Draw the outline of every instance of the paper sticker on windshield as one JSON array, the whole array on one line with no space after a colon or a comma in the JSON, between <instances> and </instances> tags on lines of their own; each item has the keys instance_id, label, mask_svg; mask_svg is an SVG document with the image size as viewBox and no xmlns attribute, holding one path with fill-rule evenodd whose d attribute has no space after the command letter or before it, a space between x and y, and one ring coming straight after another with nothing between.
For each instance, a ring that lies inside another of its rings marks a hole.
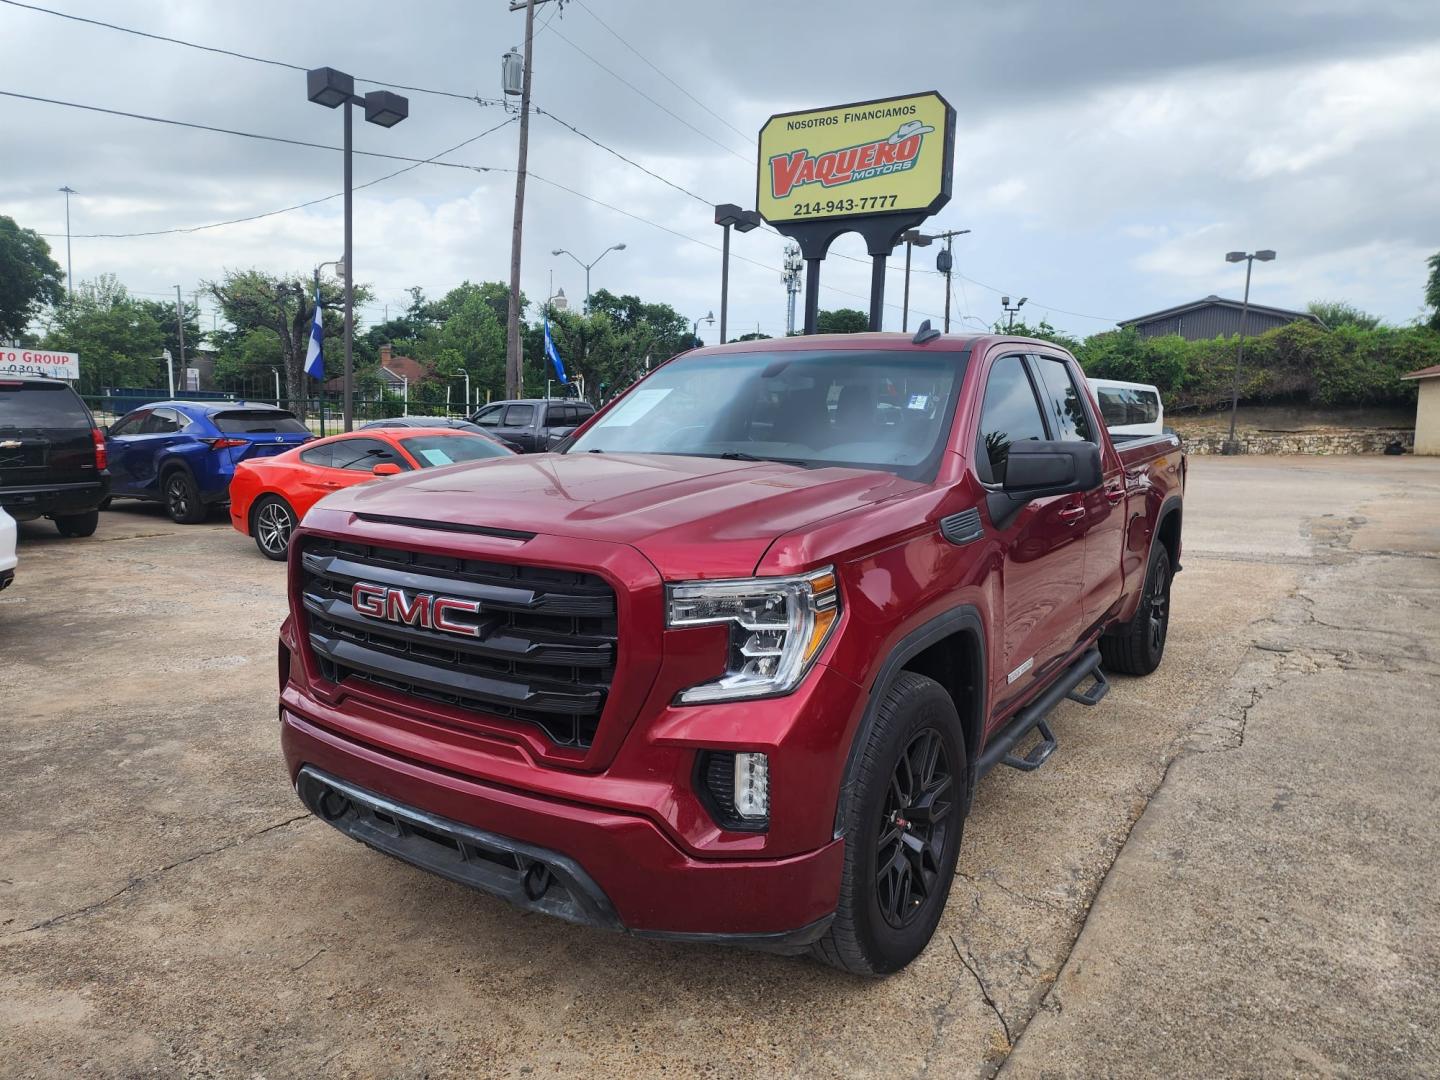
<instances>
[{"instance_id":1,"label":"paper sticker on windshield","mask_svg":"<svg viewBox=\"0 0 1440 1080\"><path fill-rule=\"evenodd\" d=\"M604 426L622 427L631 426L643 418L671 393L671 388L652 388L638 390L629 396L626 401L605 418Z\"/></svg>"},{"instance_id":2,"label":"paper sticker on windshield","mask_svg":"<svg viewBox=\"0 0 1440 1080\"><path fill-rule=\"evenodd\" d=\"M909 397L907 408L913 410L923 410L927 408L928 402L928 395L922 394L913 394Z\"/></svg>"},{"instance_id":3,"label":"paper sticker on windshield","mask_svg":"<svg viewBox=\"0 0 1440 1080\"><path fill-rule=\"evenodd\" d=\"M438 466L446 465L454 463L453 459L443 450L439 449L422 449L420 452L421 456L431 465Z\"/></svg>"}]
</instances>

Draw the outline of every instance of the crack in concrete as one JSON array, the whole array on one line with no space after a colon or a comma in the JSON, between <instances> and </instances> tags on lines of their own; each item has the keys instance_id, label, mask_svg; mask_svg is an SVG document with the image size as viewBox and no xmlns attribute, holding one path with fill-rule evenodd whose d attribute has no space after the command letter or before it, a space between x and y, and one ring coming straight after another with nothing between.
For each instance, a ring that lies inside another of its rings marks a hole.
<instances>
[{"instance_id":1,"label":"crack in concrete","mask_svg":"<svg viewBox=\"0 0 1440 1080\"><path fill-rule=\"evenodd\" d=\"M956 876L962 878L978 888L987 882L1006 894L1024 902L1043 907L1068 918L1073 916L1073 912L1060 903L1030 896L1003 883L993 870L988 870L978 877L966 874L957 868Z\"/></svg>"},{"instance_id":2,"label":"crack in concrete","mask_svg":"<svg viewBox=\"0 0 1440 1080\"><path fill-rule=\"evenodd\" d=\"M959 946L953 935L947 935L958 959L975 980L984 1001L994 1014L1000 1024L1004 1034L1007 1054L1014 1044L1009 1025L973 961Z\"/></svg>"},{"instance_id":3,"label":"crack in concrete","mask_svg":"<svg viewBox=\"0 0 1440 1080\"><path fill-rule=\"evenodd\" d=\"M131 878L125 885L109 896L76 909L56 915L28 927L0 935L0 939L18 936L65 923L103 908L132 890L155 880L172 870L204 858L239 846L262 835L311 818L307 812L264 827L220 845L184 857L150 872Z\"/></svg>"}]
</instances>

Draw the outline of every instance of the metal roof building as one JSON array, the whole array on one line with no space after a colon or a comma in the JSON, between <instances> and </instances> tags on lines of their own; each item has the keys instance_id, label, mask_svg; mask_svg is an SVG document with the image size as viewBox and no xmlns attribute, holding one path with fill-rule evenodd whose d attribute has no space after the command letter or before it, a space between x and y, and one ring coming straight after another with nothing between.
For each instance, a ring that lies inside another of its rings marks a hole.
<instances>
[{"instance_id":1,"label":"metal roof building","mask_svg":"<svg viewBox=\"0 0 1440 1080\"><path fill-rule=\"evenodd\" d=\"M1242 303L1238 300L1225 299L1212 295L1203 299L1122 321L1118 324L1122 327L1133 327L1144 337L1178 334L1187 340L1203 340L1239 334ZM1323 322L1313 314L1252 303L1246 321L1246 335L1255 335L1295 321L1309 321L1323 327Z\"/></svg>"}]
</instances>

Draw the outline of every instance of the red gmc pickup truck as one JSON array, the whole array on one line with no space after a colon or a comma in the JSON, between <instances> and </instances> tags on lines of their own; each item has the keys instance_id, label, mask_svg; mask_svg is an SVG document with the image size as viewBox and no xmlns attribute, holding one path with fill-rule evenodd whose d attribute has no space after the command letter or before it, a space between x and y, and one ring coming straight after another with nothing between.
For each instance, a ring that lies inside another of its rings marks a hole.
<instances>
[{"instance_id":1,"label":"red gmc pickup truck","mask_svg":"<svg viewBox=\"0 0 1440 1080\"><path fill-rule=\"evenodd\" d=\"M1075 359L1047 342L998 336L943 337L925 325L919 333L800 337L696 349L655 369L554 452L416 472L333 494L308 513L289 550L290 616L281 630L279 684L283 748L295 790L316 815L371 847L535 911L653 938L743 944L814 955L852 973L878 975L901 969L925 947L942 915L976 782L997 763L1033 770L1057 747L1045 716L1063 697L1094 705L1108 686L1100 669L1145 675L1161 662L1180 544L1186 458L1171 435L1112 443Z\"/></svg>"}]
</instances>

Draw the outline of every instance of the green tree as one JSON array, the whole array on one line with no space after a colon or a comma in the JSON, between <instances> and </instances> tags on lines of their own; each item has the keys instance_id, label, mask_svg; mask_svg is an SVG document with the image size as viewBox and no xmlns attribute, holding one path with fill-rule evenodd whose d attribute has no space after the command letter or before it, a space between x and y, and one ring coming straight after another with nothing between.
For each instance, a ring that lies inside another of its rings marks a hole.
<instances>
[{"instance_id":1,"label":"green tree","mask_svg":"<svg viewBox=\"0 0 1440 1080\"><path fill-rule=\"evenodd\" d=\"M314 314L314 281L301 275L281 277L259 270L227 271L222 281L206 283L206 288L221 306L222 314L241 336L258 330L275 336L285 377L286 394L292 406L303 414L310 393L303 367L310 336L310 327ZM343 353L343 288L337 283L321 282L320 291L325 342L326 377L330 379L341 373ZM360 349L361 337L357 334L355 342L356 366L374 359ZM368 286L354 286L354 298L357 303L370 299Z\"/></svg>"},{"instance_id":2,"label":"green tree","mask_svg":"<svg viewBox=\"0 0 1440 1080\"><path fill-rule=\"evenodd\" d=\"M842 308L833 310L820 310L817 315L816 329L818 333L842 334L864 332L869 329L869 320L865 313L855 309Z\"/></svg>"},{"instance_id":3,"label":"green tree","mask_svg":"<svg viewBox=\"0 0 1440 1080\"><path fill-rule=\"evenodd\" d=\"M148 305L133 298L114 275L103 275L95 280L79 283L71 300L55 308L42 343L45 348L79 353L81 357L80 391L85 394L99 394L104 387L138 386L143 387L164 386L166 382L161 354L167 343L167 332Z\"/></svg>"},{"instance_id":4,"label":"green tree","mask_svg":"<svg viewBox=\"0 0 1440 1080\"><path fill-rule=\"evenodd\" d=\"M1381 319L1364 311L1345 301L1312 301L1307 306L1307 311L1319 318L1328 329L1336 329L1342 326L1352 326L1365 330L1375 329L1381 325Z\"/></svg>"},{"instance_id":5,"label":"green tree","mask_svg":"<svg viewBox=\"0 0 1440 1080\"><path fill-rule=\"evenodd\" d=\"M1425 304L1432 309L1428 324L1429 328L1433 330L1440 330L1440 253L1436 253L1427 260L1429 271L1425 291Z\"/></svg>"},{"instance_id":6,"label":"green tree","mask_svg":"<svg viewBox=\"0 0 1440 1080\"><path fill-rule=\"evenodd\" d=\"M51 257L48 242L32 230L19 227L13 218L0 214L0 339L18 340L33 320L46 305L58 305L63 297L61 269Z\"/></svg>"},{"instance_id":7,"label":"green tree","mask_svg":"<svg viewBox=\"0 0 1440 1080\"><path fill-rule=\"evenodd\" d=\"M758 331L754 331L741 335L732 340L739 341L770 340L772 336Z\"/></svg>"}]
</instances>

